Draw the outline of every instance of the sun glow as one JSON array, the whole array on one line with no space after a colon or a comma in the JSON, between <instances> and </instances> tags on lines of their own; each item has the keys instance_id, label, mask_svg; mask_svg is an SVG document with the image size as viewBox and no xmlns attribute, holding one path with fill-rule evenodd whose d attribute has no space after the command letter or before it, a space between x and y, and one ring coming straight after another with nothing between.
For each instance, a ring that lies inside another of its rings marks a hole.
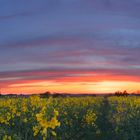
<instances>
[{"instance_id":1,"label":"sun glow","mask_svg":"<svg viewBox=\"0 0 140 140\"><path fill-rule=\"evenodd\" d=\"M102 82L99 82L97 85L90 89L90 91L93 91L95 87L95 91L98 93L99 92L106 93L110 93L120 90L124 91L122 90L127 90L129 92L133 92L137 90L138 88L139 86L140 88L140 83L138 82L134 82L122 81L124 82L118 81L106 81Z\"/></svg>"},{"instance_id":2,"label":"sun glow","mask_svg":"<svg viewBox=\"0 0 140 140\"><path fill-rule=\"evenodd\" d=\"M129 92L133 92L140 89L137 88L140 87L140 83L139 82L117 81L112 81L94 82L57 82L51 81L49 82L43 81L41 82L26 83L16 84L12 84L7 88L3 89L4 94L5 93L7 92L14 93L40 93L48 91L54 92L73 93L113 93L118 90L126 90Z\"/></svg>"}]
</instances>

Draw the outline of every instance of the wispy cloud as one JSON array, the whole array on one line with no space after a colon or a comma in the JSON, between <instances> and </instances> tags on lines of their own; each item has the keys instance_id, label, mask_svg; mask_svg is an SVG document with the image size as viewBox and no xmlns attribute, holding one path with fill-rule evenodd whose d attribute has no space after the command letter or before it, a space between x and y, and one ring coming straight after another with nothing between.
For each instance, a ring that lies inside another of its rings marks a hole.
<instances>
[{"instance_id":1,"label":"wispy cloud","mask_svg":"<svg viewBox=\"0 0 140 140\"><path fill-rule=\"evenodd\" d=\"M0 85L3 87L7 87L11 85L39 82L46 82L51 81L59 83L85 82L87 84L105 81L135 81L139 82L140 76L140 58L139 54L140 50L140 18L139 14L140 10L140 2L137 0L93 0L67 0L54 1L50 0L46 1L45 0L37 1L23 1L13 0L12 2L8 0L6 1L0 2L0 66Z\"/></svg>"}]
</instances>

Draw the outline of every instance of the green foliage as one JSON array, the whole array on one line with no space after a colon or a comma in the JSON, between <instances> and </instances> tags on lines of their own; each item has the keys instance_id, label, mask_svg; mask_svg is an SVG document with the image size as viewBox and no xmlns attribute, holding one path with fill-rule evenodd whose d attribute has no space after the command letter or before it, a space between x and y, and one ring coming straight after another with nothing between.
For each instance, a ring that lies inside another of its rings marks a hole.
<instances>
[{"instance_id":1,"label":"green foliage","mask_svg":"<svg viewBox=\"0 0 140 140\"><path fill-rule=\"evenodd\" d=\"M117 97L116 96L108 97L58 97L54 98L50 97L49 98L33 96L28 98L4 98L0 99L0 140L80 140L117 140L140 140L140 98L138 97L121 96Z\"/></svg>"}]
</instances>

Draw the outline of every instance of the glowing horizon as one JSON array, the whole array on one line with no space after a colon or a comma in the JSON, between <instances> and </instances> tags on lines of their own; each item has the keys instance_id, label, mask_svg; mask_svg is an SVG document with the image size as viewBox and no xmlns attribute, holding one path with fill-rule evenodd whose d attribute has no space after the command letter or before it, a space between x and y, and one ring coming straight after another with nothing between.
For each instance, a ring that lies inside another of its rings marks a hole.
<instances>
[{"instance_id":1,"label":"glowing horizon","mask_svg":"<svg viewBox=\"0 0 140 140\"><path fill-rule=\"evenodd\" d=\"M1 89L1 93L15 93L19 94L30 93L28 94L37 93L42 93L48 91L52 92L53 93L95 93L113 93L116 91L122 91L126 90L131 93L134 92L138 91L140 86L140 83L138 78L123 76L118 78L113 76L103 76L103 74L101 74L101 78L98 74L89 74L91 73L87 74L84 74L84 76L82 74L78 74L78 77L66 77L64 78L60 77L60 79L47 81L48 80L28 80L22 81L17 78L11 78L12 82L6 87ZM106 78L111 80L107 81L105 80ZM14 82L13 81L14 79L19 80ZM79 76L83 76L83 77L79 77ZM10 79L5 79L8 80ZM123 79L122 81L120 80Z\"/></svg>"},{"instance_id":2,"label":"glowing horizon","mask_svg":"<svg viewBox=\"0 0 140 140\"><path fill-rule=\"evenodd\" d=\"M52 92L81 93L105 93L126 90L129 92L140 90L140 14L139 16L140 8L140 2L136 0L93 0L95 1L87 0L61 0L57 1L53 0L27 1L8 0L1 2L0 9L0 88L2 93L35 93L48 91Z\"/></svg>"}]
</instances>

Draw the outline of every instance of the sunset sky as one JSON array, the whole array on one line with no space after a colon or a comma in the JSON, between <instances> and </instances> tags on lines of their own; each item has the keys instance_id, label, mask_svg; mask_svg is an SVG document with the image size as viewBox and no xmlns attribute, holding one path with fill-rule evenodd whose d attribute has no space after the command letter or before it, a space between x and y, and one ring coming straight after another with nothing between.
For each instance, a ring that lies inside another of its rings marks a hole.
<instances>
[{"instance_id":1,"label":"sunset sky","mask_svg":"<svg viewBox=\"0 0 140 140\"><path fill-rule=\"evenodd\" d=\"M55 92L78 93L107 93L114 92L118 90L127 90L131 92L133 91L140 90L140 0L1 0L0 3L0 87L2 93L35 93L48 91Z\"/></svg>"}]
</instances>

